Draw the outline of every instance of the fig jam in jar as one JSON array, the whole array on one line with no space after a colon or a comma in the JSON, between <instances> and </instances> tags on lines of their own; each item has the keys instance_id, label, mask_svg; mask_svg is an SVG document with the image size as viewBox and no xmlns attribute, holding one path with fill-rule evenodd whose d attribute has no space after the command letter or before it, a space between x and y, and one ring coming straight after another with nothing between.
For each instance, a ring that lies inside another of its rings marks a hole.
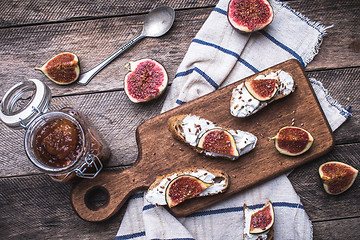
<instances>
[{"instance_id":1,"label":"fig jam in jar","mask_svg":"<svg viewBox=\"0 0 360 240\"><path fill-rule=\"evenodd\" d=\"M47 112L51 97L50 89L45 84L35 78L16 85L7 92L2 101L0 117L2 121L12 128L26 128L24 143L26 153L31 162L55 181L66 182L75 178L76 176L84 178L92 178L96 177L103 167L103 164L108 161L110 154L109 148L92 126L85 116L79 112L71 108L64 108L58 111L51 111ZM20 103L24 99L31 99L26 103Z\"/></svg>"}]
</instances>

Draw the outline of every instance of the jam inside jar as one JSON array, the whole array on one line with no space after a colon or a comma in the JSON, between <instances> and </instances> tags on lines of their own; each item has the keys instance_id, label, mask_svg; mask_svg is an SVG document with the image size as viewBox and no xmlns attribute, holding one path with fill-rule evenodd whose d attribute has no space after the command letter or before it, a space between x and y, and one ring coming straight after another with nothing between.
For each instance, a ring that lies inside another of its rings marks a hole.
<instances>
[{"instance_id":1,"label":"jam inside jar","mask_svg":"<svg viewBox=\"0 0 360 240\"><path fill-rule=\"evenodd\" d=\"M102 139L90 124L88 120L79 112L70 108L64 108L57 112L47 112L36 119L28 128L25 137L25 149L28 156L33 163L51 176L54 181L65 182L72 180L77 176L81 177L90 178L94 178L102 168L103 164L108 161L110 154L109 149Z\"/></svg>"},{"instance_id":2,"label":"jam inside jar","mask_svg":"<svg viewBox=\"0 0 360 240\"><path fill-rule=\"evenodd\" d=\"M80 129L72 122L70 120L62 118L58 118L48 122L37 133L35 137L35 148L36 154L43 163L52 167L56 168L60 168L68 166L76 160L77 156L81 153L82 145L82 137Z\"/></svg>"}]
</instances>

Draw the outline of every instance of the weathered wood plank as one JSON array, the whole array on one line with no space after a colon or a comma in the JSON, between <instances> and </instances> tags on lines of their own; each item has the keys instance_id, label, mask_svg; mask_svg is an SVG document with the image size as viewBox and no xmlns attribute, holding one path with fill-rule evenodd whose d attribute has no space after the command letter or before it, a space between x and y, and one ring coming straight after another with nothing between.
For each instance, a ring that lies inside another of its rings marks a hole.
<instances>
[{"instance_id":1,"label":"weathered wood plank","mask_svg":"<svg viewBox=\"0 0 360 240\"><path fill-rule=\"evenodd\" d=\"M146 13L156 7L165 5L176 9L208 7L214 6L219 0L199 0L195 1L179 0L163 0L147 1L147 2L135 0L119 1L120 0L100 1L97 0L85 1L78 0L69 2L65 1L56 1L36 0L16 1L6 0L2 2L2 11L0 14L0 28L21 25L39 24L44 23L63 21L74 21L88 19L110 17L115 17L127 15Z\"/></svg>"},{"instance_id":2,"label":"weathered wood plank","mask_svg":"<svg viewBox=\"0 0 360 240\"><path fill-rule=\"evenodd\" d=\"M332 240L337 239L356 240L360 237L359 236L357 232L359 230L360 222L360 218L351 218L349 219L343 219L327 221L318 222L314 222L313 225L313 239L320 240Z\"/></svg>"},{"instance_id":3,"label":"weathered wood plank","mask_svg":"<svg viewBox=\"0 0 360 240\"><path fill-rule=\"evenodd\" d=\"M53 56L63 51L70 51L76 53L80 59L82 71L86 71L107 57L125 43L141 32L142 16L128 16L98 19L78 22L69 22L11 28L0 29L0 56L2 60L0 64L0 76L4 85L0 90L0 96L15 82L30 78L37 78L46 82L52 88L54 96L92 92L117 90L123 87L123 79L127 71L123 66L128 61L148 57L156 59L164 65L169 74L169 78L173 79L177 69L190 43L210 13L211 8L204 9L194 9L183 11L177 11L176 21L171 31L161 38L145 39L129 50L102 71L85 87L75 84L63 87L59 87L46 78L40 71L34 71L34 66L40 66ZM337 9L328 8L332 14L328 15L330 22L338 21L337 26L328 30L328 34L325 38L320 53L311 64L307 67L307 71L325 68L336 68L352 66L360 66L359 52L354 48L349 48L350 41L348 36L354 36L353 42L359 38L352 33L360 32L358 23L339 21L340 16ZM350 14L353 10L341 14L341 18L347 18L344 14ZM355 8L360 8L358 5L348 5Z\"/></svg>"},{"instance_id":4,"label":"weathered wood plank","mask_svg":"<svg viewBox=\"0 0 360 240\"><path fill-rule=\"evenodd\" d=\"M295 169L289 176L289 178L295 190L298 194L309 216L312 221L322 221L336 218L336 219L360 216L360 208L358 207L360 204L360 179L358 176L352 187L342 194L333 196L327 194L324 189L321 180L319 176L318 169L321 164L331 161L338 161L346 163L360 170L360 150L359 152L360 143L355 144L337 145L331 152L315 161Z\"/></svg>"},{"instance_id":5,"label":"weathered wood plank","mask_svg":"<svg viewBox=\"0 0 360 240\"><path fill-rule=\"evenodd\" d=\"M327 34L324 38L319 54L315 57L314 61L308 65L307 69L311 70L315 69L336 68L340 66L344 67L359 66L360 52L360 20L359 16L360 6L360 2L356 0L343 1L332 0L328 1L293 1L289 2L289 6L290 6L308 18L312 21L319 22L326 26L333 26L327 30ZM349 61L355 61L352 63Z\"/></svg>"}]
</instances>

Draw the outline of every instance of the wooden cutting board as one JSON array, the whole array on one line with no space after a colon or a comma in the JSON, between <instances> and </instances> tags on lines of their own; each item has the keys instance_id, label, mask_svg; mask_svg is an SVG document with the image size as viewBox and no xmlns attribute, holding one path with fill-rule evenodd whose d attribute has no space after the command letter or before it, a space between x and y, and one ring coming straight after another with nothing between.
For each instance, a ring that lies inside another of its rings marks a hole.
<instances>
[{"instance_id":1,"label":"wooden cutting board","mask_svg":"<svg viewBox=\"0 0 360 240\"><path fill-rule=\"evenodd\" d=\"M237 193L278 176L300 165L315 159L328 152L333 147L334 142L331 130L302 67L297 60L290 60L269 68L275 71L282 70L291 74L295 80L297 87L295 91L287 97L272 103L265 108L249 118L243 119L233 117L230 113L230 100L233 90L242 80L164 113L146 121L137 128L136 134L139 151L138 158L133 166L123 171L103 171L93 180L82 179L72 188L71 201L74 209L82 219L89 221L101 221L107 219L116 213L133 193L139 190L148 188L158 175L165 175L186 168L196 168L209 167L224 170L230 177L230 186L225 193L212 196L191 199L169 210L176 216L184 216L225 199ZM196 115L228 128L249 131L258 137L258 142L254 150L235 161L208 158L196 153L186 145L174 139L167 128L167 121L169 117L178 114L191 114ZM269 141L268 137L273 137L281 127L293 124L309 131L313 136L315 140L309 151L302 155L295 157L291 157L280 154L275 148L273 141ZM107 197L103 206L91 206L91 198L96 191L103 192Z\"/></svg>"}]
</instances>

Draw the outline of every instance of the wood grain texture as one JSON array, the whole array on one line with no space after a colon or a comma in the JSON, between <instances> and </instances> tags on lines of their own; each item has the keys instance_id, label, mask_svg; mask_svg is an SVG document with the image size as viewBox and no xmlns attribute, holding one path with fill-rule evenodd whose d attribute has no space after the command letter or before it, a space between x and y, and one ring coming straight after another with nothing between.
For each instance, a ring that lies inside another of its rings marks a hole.
<instances>
[{"instance_id":1,"label":"wood grain texture","mask_svg":"<svg viewBox=\"0 0 360 240\"><path fill-rule=\"evenodd\" d=\"M250 187L275 177L295 167L312 160L326 153L332 148L334 143L331 132L310 85L298 61L290 60L269 69L272 71L282 70L291 74L297 85L296 91L286 98L276 101L254 115L247 119L234 118L230 115L229 107L232 90L240 83L238 82L164 113L146 121L138 127L137 132L139 155L136 164L120 174L116 172L112 173L101 173L97 178L90 181L81 180L72 190L72 205L81 218L90 221L102 221L115 214L129 196L138 189L149 187L151 183L155 181L156 176L166 175L176 171L188 168L214 168L225 172L230 176L231 182L229 189L225 193L205 198L191 199L171 209L172 213L177 216L186 216L200 209L220 201ZM259 138L254 150L235 161L205 158L180 142L173 138L167 128L167 122L169 117L182 114L192 114L206 119L231 129L238 129L250 132ZM291 125L292 119L294 119L313 135L315 141L310 151L295 158L279 154L273 145L275 144L267 139L274 136L281 127ZM100 187L106 189L111 197L109 203L98 209L91 209L86 203L88 192Z\"/></svg>"},{"instance_id":2,"label":"wood grain texture","mask_svg":"<svg viewBox=\"0 0 360 240\"><path fill-rule=\"evenodd\" d=\"M140 33L144 15L134 15L95 19L84 21L76 21L26 26L0 29L0 56L2 60L0 64L0 75L3 81L3 86L0 90L0 97L15 82L30 78L37 78L47 83L52 90L54 96L104 91L118 90L123 88L123 79L127 71L123 66L126 62L147 57L154 58L164 65L168 72L171 81L174 77L177 69L195 35L207 18L213 8L200 8L187 11L183 10L176 11L176 21L171 31L161 38L144 39L126 52L98 74L86 87L75 84L64 87L59 87L46 78L40 71L34 71L34 67L40 66L53 56L64 51L70 51L76 53L79 57L82 72L88 70L103 60L125 43ZM308 66L307 70L323 69L356 66L360 66L359 52L349 46L360 39L357 34L360 30L359 18L353 18L353 14L356 9L360 10L360 5L350 1L343 4L344 11L339 12L339 5L334 5L338 8L332 8L332 1L322 1L310 2L311 9L303 9L308 17L321 21L316 18L318 9L329 12L326 19L330 24L334 23L335 27L328 29L328 33L323 42L322 49L313 62ZM291 2L296 10L298 6L305 7L304 3ZM355 19L350 21L340 21L340 18Z\"/></svg>"},{"instance_id":3,"label":"wood grain texture","mask_svg":"<svg viewBox=\"0 0 360 240\"><path fill-rule=\"evenodd\" d=\"M85 1L77 0L69 2L65 1L58 1L34 0L16 1L6 0L1 2L3 11L0 14L0 28L22 25L31 25L47 23L85 20L87 19L117 17L127 15L135 15L148 12L156 7L165 5L177 9L207 7L213 6L219 1L215 0L199 0L195 1L179 0L154 0L145 2L136 0L129 0L125 1L119 0L102 1L98 0L93 0Z\"/></svg>"},{"instance_id":4,"label":"wood grain texture","mask_svg":"<svg viewBox=\"0 0 360 240\"><path fill-rule=\"evenodd\" d=\"M356 218L334 220L318 222L314 222L313 225L313 239L320 240L332 240L337 239L356 240L358 239L358 235L353 231L357 231L359 228L360 222L360 218L358 217Z\"/></svg>"}]
</instances>

